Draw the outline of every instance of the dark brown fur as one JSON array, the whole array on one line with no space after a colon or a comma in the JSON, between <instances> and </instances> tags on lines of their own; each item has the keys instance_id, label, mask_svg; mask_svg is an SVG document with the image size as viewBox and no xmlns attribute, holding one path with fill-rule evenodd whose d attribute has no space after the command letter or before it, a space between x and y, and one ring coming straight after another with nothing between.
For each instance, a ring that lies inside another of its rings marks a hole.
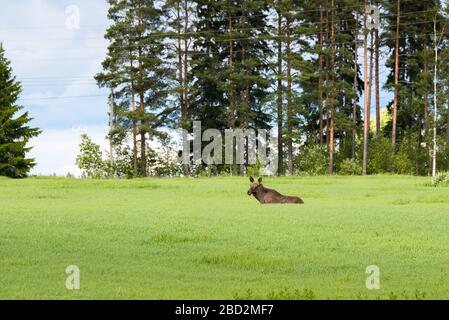
<instances>
[{"instance_id":1,"label":"dark brown fur","mask_svg":"<svg viewBox=\"0 0 449 320\"><path fill-rule=\"evenodd\" d=\"M250 177L250 188L247 193L250 197L252 195L262 204L304 204L304 202L301 198L294 196L285 196L276 191L272 189L266 188L262 185L262 178L258 178L258 182L255 182L253 177Z\"/></svg>"}]
</instances>

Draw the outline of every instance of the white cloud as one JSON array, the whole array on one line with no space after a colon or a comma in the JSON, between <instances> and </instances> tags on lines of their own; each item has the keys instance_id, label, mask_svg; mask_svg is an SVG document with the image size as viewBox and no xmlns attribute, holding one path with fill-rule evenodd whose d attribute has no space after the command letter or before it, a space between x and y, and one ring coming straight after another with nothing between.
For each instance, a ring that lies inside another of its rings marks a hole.
<instances>
[{"instance_id":1,"label":"white cloud","mask_svg":"<svg viewBox=\"0 0 449 320\"><path fill-rule=\"evenodd\" d=\"M106 150L108 146L108 142L105 138L107 130L107 127L80 127L61 129L53 129L45 130L41 135L30 142L30 146L35 146L28 156L36 159L37 165L32 171L31 174L46 175L50 175L54 173L58 175L65 175L69 173L79 176L81 172L76 165L76 157L79 151L80 135L87 129L86 133L91 137L93 141L101 146L102 151Z\"/></svg>"},{"instance_id":2,"label":"white cloud","mask_svg":"<svg viewBox=\"0 0 449 320\"><path fill-rule=\"evenodd\" d=\"M72 127L88 127L88 133L94 141L104 146L106 145L105 137L107 132L107 91L97 87L93 77L101 68L101 62L106 53L107 43L103 37L108 22L107 17L107 1L75 0L52 1L48 0L22 0L20 1L3 1L0 13L0 41L3 43L14 72L22 83L23 91L20 102L33 119L31 125L42 128L43 133L30 144L35 146L29 156L35 157L38 164L32 173L39 174L52 174L65 175L68 171L78 175L79 171L74 164L78 148L80 132L73 132ZM66 8L71 5L78 6L80 14L80 30L70 30L66 24L67 17ZM90 97L70 99L46 99L52 97L92 96L93 95L102 95L106 97Z\"/></svg>"}]
</instances>

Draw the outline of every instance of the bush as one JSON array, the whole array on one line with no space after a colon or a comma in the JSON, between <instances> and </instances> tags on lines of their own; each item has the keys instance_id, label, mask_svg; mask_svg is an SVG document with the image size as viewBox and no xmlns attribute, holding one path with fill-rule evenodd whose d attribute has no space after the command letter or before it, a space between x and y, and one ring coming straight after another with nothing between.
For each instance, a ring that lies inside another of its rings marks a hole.
<instances>
[{"instance_id":1,"label":"bush","mask_svg":"<svg viewBox=\"0 0 449 320\"><path fill-rule=\"evenodd\" d=\"M362 167L360 163L356 160L352 159L345 159L340 163L340 167L338 173L341 175L361 175L362 173Z\"/></svg>"},{"instance_id":2,"label":"bush","mask_svg":"<svg viewBox=\"0 0 449 320\"><path fill-rule=\"evenodd\" d=\"M437 175L433 180L432 178L432 186L436 187L441 186L449 186L449 172L445 172L447 173L441 173Z\"/></svg>"},{"instance_id":3,"label":"bush","mask_svg":"<svg viewBox=\"0 0 449 320\"><path fill-rule=\"evenodd\" d=\"M394 160L394 172L398 174L411 175L413 175L415 171L415 165L408 155L405 151L401 150L395 155Z\"/></svg>"},{"instance_id":4,"label":"bush","mask_svg":"<svg viewBox=\"0 0 449 320\"><path fill-rule=\"evenodd\" d=\"M392 148L390 139L382 136L376 136L370 141L369 148L369 158L368 169L369 173L374 174L380 174L390 172L392 168Z\"/></svg>"},{"instance_id":5,"label":"bush","mask_svg":"<svg viewBox=\"0 0 449 320\"><path fill-rule=\"evenodd\" d=\"M311 175L323 175L327 174L328 170L328 153L327 146L323 145L314 144L312 145L304 146L299 154L295 158L295 163L297 168L300 173Z\"/></svg>"},{"instance_id":6,"label":"bush","mask_svg":"<svg viewBox=\"0 0 449 320\"><path fill-rule=\"evenodd\" d=\"M98 144L95 144L87 134L83 134L81 137L80 150L78 155L76 159L76 164L78 165L79 169L83 171L83 176L87 176L89 178L94 178L96 179L104 177L107 175L107 166L105 162L102 158L102 153Z\"/></svg>"}]
</instances>

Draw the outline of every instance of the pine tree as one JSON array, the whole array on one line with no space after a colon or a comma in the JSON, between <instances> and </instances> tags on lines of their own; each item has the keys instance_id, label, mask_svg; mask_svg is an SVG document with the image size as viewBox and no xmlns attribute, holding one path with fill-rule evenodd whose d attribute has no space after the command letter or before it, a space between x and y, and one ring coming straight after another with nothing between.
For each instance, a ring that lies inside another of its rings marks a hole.
<instances>
[{"instance_id":1,"label":"pine tree","mask_svg":"<svg viewBox=\"0 0 449 320\"><path fill-rule=\"evenodd\" d=\"M26 157L31 148L26 146L30 139L39 135L41 131L39 129L30 127L28 123L33 119L29 117L28 112L16 115L24 108L16 103L21 93L21 86L13 74L9 61L5 56L5 51L0 43L0 176L7 176L13 178L24 178L36 164L34 160Z\"/></svg>"},{"instance_id":2,"label":"pine tree","mask_svg":"<svg viewBox=\"0 0 449 320\"><path fill-rule=\"evenodd\" d=\"M432 85L433 80L428 71L433 68L433 42L432 38L435 16L438 22L438 30L442 30L443 20L439 11L438 1L422 1L414 0L404 1L398 0L394 2L384 1L383 5L388 14L385 19L387 23L383 36L385 43L391 53L386 65L391 71L385 87L394 91L394 98L392 103L388 106L392 119L385 128L384 134L391 134L391 140L394 157L401 147L401 143L412 137L416 142L416 150L411 157L414 164L414 172L421 174L427 174L430 168L429 147L429 100L433 91ZM423 141L427 147L420 147Z\"/></svg>"},{"instance_id":3,"label":"pine tree","mask_svg":"<svg viewBox=\"0 0 449 320\"><path fill-rule=\"evenodd\" d=\"M129 102L131 98L131 109L123 113L124 118L122 123L132 123L134 165L136 174L143 176L148 174L147 164L149 154L147 150L147 139L163 135L159 129L172 114L173 108L167 107L165 99L168 93L168 80L171 76L173 70L164 64L164 35L162 31L162 10L156 7L153 0L109 0L110 4L109 17L114 23L107 31L106 36L111 42L108 52L108 56L103 63L104 72L97 75L96 79L101 86L107 86L114 89L115 95L122 107L129 107ZM140 159L137 159L137 135L140 135Z\"/></svg>"},{"instance_id":4,"label":"pine tree","mask_svg":"<svg viewBox=\"0 0 449 320\"><path fill-rule=\"evenodd\" d=\"M270 117L264 105L268 92L269 81L266 76L268 65L266 57L268 49L268 37L266 17L268 8L265 1L216 0L212 1L196 0L195 40L192 50L192 75L193 79L191 109L193 119L202 121L204 127L219 129L228 127L232 129L269 128ZM244 174L247 162L239 167L238 174ZM237 169L232 166L231 170Z\"/></svg>"},{"instance_id":5,"label":"pine tree","mask_svg":"<svg viewBox=\"0 0 449 320\"><path fill-rule=\"evenodd\" d=\"M169 43L169 53L173 43L174 51L168 55L176 66L176 70L171 74L175 77L171 81L176 84L173 86L171 91L176 93L178 102L179 123L176 123L176 126L185 130L189 130L191 126L189 125L190 119L190 103L192 93L191 90L191 78L189 72L189 68L191 64L189 60L191 43L195 36L193 30L193 13L194 9L192 1L184 0L170 0L165 2L163 9L167 20L166 25L172 29L168 32L172 32L174 36ZM190 165L186 162L183 166L183 174L186 176L190 175ZM187 137L183 136L183 139L188 139ZM188 143L186 140L182 143Z\"/></svg>"}]
</instances>

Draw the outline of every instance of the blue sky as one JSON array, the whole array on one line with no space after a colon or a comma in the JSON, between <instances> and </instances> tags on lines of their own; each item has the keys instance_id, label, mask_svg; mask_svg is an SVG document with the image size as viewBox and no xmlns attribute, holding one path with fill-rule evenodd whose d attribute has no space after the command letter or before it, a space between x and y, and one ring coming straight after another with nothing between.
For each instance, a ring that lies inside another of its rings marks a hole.
<instances>
[{"instance_id":1,"label":"blue sky","mask_svg":"<svg viewBox=\"0 0 449 320\"><path fill-rule=\"evenodd\" d=\"M10 1L2 0L0 15L0 41L4 46L7 56L11 61L14 72L23 87L23 93L20 102L34 119L32 125L42 128L44 133L30 143L34 146L30 156L36 158L38 164L32 173L37 174L53 174L64 175L70 172L76 174L80 173L75 164L80 134L85 131L106 150L107 116L108 109L107 100L108 90L98 88L93 77L101 68L101 62L106 55L107 42L103 37L108 24L107 15L108 5L106 0L80 0L76 1L54 0L28 0ZM391 97L390 93L382 92L381 105L385 105ZM384 79L387 73L381 60L381 74ZM79 28L72 28L75 24L79 20ZM359 54L361 63L363 51Z\"/></svg>"},{"instance_id":2,"label":"blue sky","mask_svg":"<svg viewBox=\"0 0 449 320\"><path fill-rule=\"evenodd\" d=\"M75 173L79 172L74 163L78 147L80 132L85 130L98 143L105 145L104 137L107 131L107 91L96 86L93 75L101 69L101 62L105 56L107 44L103 37L108 21L106 16L108 6L105 0L96 0L64 1L58 0L22 0L18 1L2 1L2 9L0 13L0 40L4 46L7 56L11 61L14 72L23 87L23 91L20 102L34 119L32 124L43 129L43 134L30 143L35 146L31 154L39 163L32 173L49 174L54 172L58 174ZM79 29L76 28L76 11L79 11Z\"/></svg>"}]
</instances>

